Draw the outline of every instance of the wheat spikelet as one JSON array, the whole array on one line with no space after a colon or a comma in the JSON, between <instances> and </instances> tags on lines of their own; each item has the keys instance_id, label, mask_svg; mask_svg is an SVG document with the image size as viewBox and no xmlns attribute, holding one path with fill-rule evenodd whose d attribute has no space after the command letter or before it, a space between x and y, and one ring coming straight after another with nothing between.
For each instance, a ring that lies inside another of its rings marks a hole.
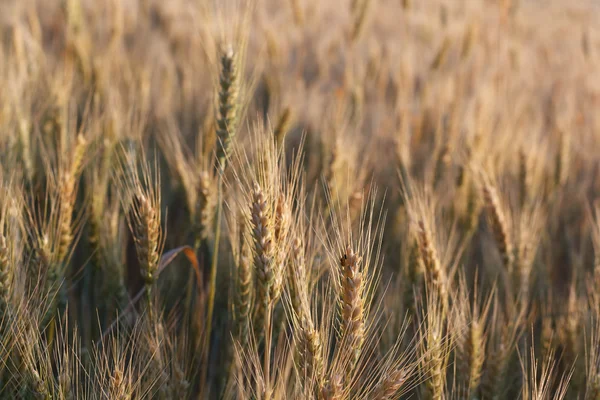
<instances>
[{"instance_id":1,"label":"wheat spikelet","mask_svg":"<svg viewBox=\"0 0 600 400\"><path fill-rule=\"evenodd\" d=\"M395 395L407 381L408 376L406 370L402 368L398 368L395 370L390 372L380 384L375 388L373 398L377 400L388 400L394 398Z\"/></svg>"},{"instance_id":2,"label":"wheat spikelet","mask_svg":"<svg viewBox=\"0 0 600 400\"><path fill-rule=\"evenodd\" d=\"M293 240L292 251L292 256L289 265L288 281L289 292L298 351L300 358L299 357L298 367L307 386L312 382L316 381L317 387L321 387L325 380L324 371L323 348L320 331L316 329L313 322L309 304L309 298L308 287L306 280L309 278L306 271L304 247L301 240L297 237Z\"/></svg>"},{"instance_id":3,"label":"wheat spikelet","mask_svg":"<svg viewBox=\"0 0 600 400\"><path fill-rule=\"evenodd\" d=\"M59 398L62 400L72 400L76 399L76 392L78 388L76 386L78 377L76 369L74 366L75 364L72 360L73 357L71 353L74 349L69 347L64 343L62 343L63 349L61 349L60 364L58 367L58 388ZM76 342L71 345L76 349Z\"/></svg>"},{"instance_id":4,"label":"wheat spikelet","mask_svg":"<svg viewBox=\"0 0 600 400\"><path fill-rule=\"evenodd\" d=\"M361 257L355 253L353 249L348 244L344 253L340 259L340 264L342 276L341 289L342 312L341 313L341 330L345 343L344 343L351 355L349 362L347 374L349 375L354 368L360 356L364 340L365 327L364 314L364 283L363 274L360 267Z\"/></svg>"},{"instance_id":5,"label":"wheat spikelet","mask_svg":"<svg viewBox=\"0 0 600 400\"><path fill-rule=\"evenodd\" d=\"M437 299L441 302L441 312L444 316L448 310L448 285L446 275L444 269L443 269L436 251L431 234L424 221L422 220L418 222L418 238L419 252L421 260L427 275L427 279L431 284L436 292Z\"/></svg>"},{"instance_id":6,"label":"wheat spikelet","mask_svg":"<svg viewBox=\"0 0 600 400\"><path fill-rule=\"evenodd\" d=\"M217 159L223 168L223 164L226 160L231 149L231 144L236 132L238 120L239 104L238 105L239 85L238 67L233 48L230 46L222 51L220 58L220 70L216 125L217 147Z\"/></svg>"},{"instance_id":7,"label":"wheat spikelet","mask_svg":"<svg viewBox=\"0 0 600 400\"><path fill-rule=\"evenodd\" d=\"M132 157L134 153L130 151L125 153L126 165L124 172L123 191L122 200L127 211L127 217L129 228L132 234L140 275L145 285L147 309L153 319L152 291L158 276L158 268L165 242L165 238L161 226L161 195L157 188L160 188L160 178L157 172L152 173L150 170L151 166L146 161L142 161L141 170L137 168L135 161Z\"/></svg>"},{"instance_id":8,"label":"wheat spikelet","mask_svg":"<svg viewBox=\"0 0 600 400\"><path fill-rule=\"evenodd\" d=\"M290 292L290 299L293 311L298 315L302 315L303 311L303 293L305 288L306 270L303 245L301 240L296 236L292 244L291 259L289 264L288 279L288 285Z\"/></svg>"},{"instance_id":9,"label":"wheat spikelet","mask_svg":"<svg viewBox=\"0 0 600 400\"><path fill-rule=\"evenodd\" d=\"M278 249L274 265L274 280L270 290L270 301L276 303L280 297L285 277L285 257L286 255L284 250L287 246L288 234L290 222L290 210L284 194L280 194L277 199L274 217L274 242Z\"/></svg>"},{"instance_id":10,"label":"wheat spikelet","mask_svg":"<svg viewBox=\"0 0 600 400\"><path fill-rule=\"evenodd\" d=\"M22 399L50 400L52 398L49 390L48 389L47 384L43 381L38 372L35 368L28 368L26 375L24 379L24 384L21 388L19 393Z\"/></svg>"},{"instance_id":11,"label":"wheat spikelet","mask_svg":"<svg viewBox=\"0 0 600 400\"><path fill-rule=\"evenodd\" d=\"M457 348L458 368L462 376L465 377L464 382L464 386L467 392L470 396L474 396L478 389L481 379L485 357L485 344L484 329L480 320L475 316L468 325L466 334L461 337L458 343Z\"/></svg>"},{"instance_id":12,"label":"wheat spikelet","mask_svg":"<svg viewBox=\"0 0 600 400\"><path fill-rule=\"evenodd\" d=\"M25 175L29 183L31 184L34 178L34 160L32 156L31 140L30 139L31 133L31 129L29 121L25 117L21 117L19 120L18 131L21 144L23 164L25 171Z\"/></svg>"},{"instance_id":13,"label":"wheat spikelet","mask_svg":"<svg viewBox=\"0 0 600 400\"><path fill-rule=\"evenodd\" d=\"M443 400L445 397L446 385L446 369L449 351L448 342L444 336L444 330L446 317L443 313L441 301L437 299L437 292L428 296L428 305L426 311L425 322L419 329L420 342L422 357L422 372L425 376L424 394L426 398L434 400Z\"/></svg>"},{"instance_id":14,"label":"wheat spikelet","mask_svg":"<svg viewBox=\"0 0 600 400\"><path fill-rule=\"evenodd\" d=\"M456 310L456 316L455 325L462 331L455 333L459 335L456 341L456 346L458 369L461 376L461 384L466 390L466 394L471 398L476 397L479 392L481 382L484 369L484 364L486 357L486 350L488 339L485 325L492 305L492 300L495 293L490 294L485 302L481 303L477 290L477 284L475 284L475 294L471 303L468 286L463 275L460 284L459 297L457 302L459 306Z\"/></svg>"},{"instance_id":15,"label":"wheat spikelet","mask_svg":"<svg viewBox=\"0 0 600 400\"><path fill-rule=\"evenodd\" d=\"M156 205L152 204L150 199L141 191L135 194L134 203L135 224L133 226L136 251L141 270L140 271L145 283L150 286L155 282L159 259L160 235L160 221L159 223L160 214L157 212Z\"/></svg>"},{"instance_id":16,"label":"wheat spikelet","mask_svg":"<svg viewBox=\"0 0 600 400\"><path fill-rule=\"evenodd\" d=\"M270 305L270 297L271 287L275 281L273 240L271 234L271 220L270 222L267 200L264 193L259 185L255 183L253 193L253 198L251 212L251 217L253 228L253 234L255 245L255 250L254 265L257 279L256 286L256 296L255 325L257 329L261 329L264 323L265 315Z\"/></svg>"},{"instance_id":17,"label":"wheat spikelet","mask_svg":"<svg viewBox=\"0 0 600 400\"><path fill-rule=\"evenodd\" d=\"M413 316L417 315L415 298L419 298L422 293L422 288L421 286L423 282L424 267L419 252L419 245L417 239L413 239L409 252L407 273L407 281L408 283L405 290L405 297L404 301L405 307Z\"/></svg>"},{"instance_id":18,"label":"wheat spikelet","mask_svg":"<svg viewBox=\"0 0 600 400\"><path fill-rule=\"evenodd\" d=\"M475 319L471 323L467 345L467 352L470 356L469 383L468 387L470 393L475 393L479 385L481 377L484 359L484 353L485 343L483 329L479 320Z\"/></svg>"},{"instance_id":19,"label":"wheat spikelet","mask_svg":"<svg viewBox=\"0 0 600 400\"><path fill-rule=\"evenodd\" d=\"M543 226L542 227L543 218L542 209L535 205L531 208L526 206L521 215L517 224L517 231L515 236L518 238L518 245L515 253L514 262L514 268L513 285L517 288L520 299L525 302L529 297L530 278Z\"/></svg>"},{"instance_id":20,"label":"wheat spikelet","mask_svg":"<svg viewBox=\"0 0 600 400\"><path fill-rule=\"evenodd\" d=\"M201 171L198 177L196 186L195 217L195 222L197 237L201 240L206 240L209 236L213 224L214 208L214 190L211 183L211 177L207 171Z\"/></svg>"},{"instance_id":21,"label":"wheat spikelet","mask_svg":"<svg viewBox=\"0 0 600 400\"><path fill-rule=\"evenodd\" d=\"M69 248L73 240L73 234L72 219L76 193L76 183L87 146L87 142L83 135L79 135L74 149L73 158L68 169L63 171L60 186L60 193L59 232L60 240L57 256L58 260L62 262L68 254Z\"/></svg>"},{"instance_id":22,"label":"wheat spikelet","mask_svg":"<svg viewBox=\"0 0 600 400\"><path fill-rule=\"evenodd\" d=\"M342 388L343 380L342 376L338 374L334 374L323 386L320 391L319 400L341 400L344 398Z\"/></svg>"},{"instance_id":23,"label":"wheat spikelet","mask_svg":"<svg viewBox=\"0 0 600 400\"><path fill-rule=\"evenodd\" d=\"M58 259L61 260L65 258L68 252L69 247L73 239L72 226L72 215L75 198L75 183L73 177L69 175L65 175L62 180L61 189L61 206L59 227L60 231L60 246L58 250Z\"/></svg>"},{"instance_id":24,"label":"wheat spikelet","mask_svg":"<svg viewBox=\"0 0 600 400\"><path fill-rule=\"evenodd\" d=\"M126 304L128 300L128 296L124 282L124 268L122 258L122 241L124 238L124 227L122 223L122 215L118 199L114 199L109 207L105 211L105 216L102 222L100 233L100 246L106 279L103 289L103 295L105 299L110 299L116 302L117 309L123 308Z\"/></svg>"},{"instance_id":25,"label":"wheat spikelet","mask_svg":"<svg viewBox=\"0 0 600 400\"><path fill-rule=\"evenodd\" d=\"M237 279L238 285L237 291L238 295L237 310L237 315L239 330L239 335L241 343L245 343L248 336L248 330L250 307L252 292L252 273L251 252L244 235L246 224L241 219L239 230L239 248L238 275Z\"/></svg>"},{"instance_id":26,"label":"wheat spikelet","mask_svg":"<svg viewBox=\"0 0 600 400\"><path fill-rule=\"evenodd\" d=\"M113 373L110 379L111 384L109 390L112 396L116 400L129 400L130 398L129 390L128 385L124 378L124 374L119 368L115 368Z\"/></svg>"},{"instance_id":27,"label":"wheat spikelet","mask_svg":"<svg viewBox=\"0 0 600 400\"><path fill-rule=\"evenodd\" d=\"M303 378L310 382L314 379L318 385L322 385L324 378L324 372L323 349L320 332L315 328L310 315L302 315L300 319L297 335L298 335L298 349L300 357L300 361L299 365L303 373Z\"/></svg>"},{"instance_id":28,"label":"wheat spikelet","mask_svg":"<svg viewBox=\"0 0 600 400\"><path fill-rule=\"evenodd\" d=\"M490 218L491 226L494 237L502 258L503 263L507 271L512 275L512 271L514 259L514 249L506 218L500 205L496 191L494 187L486 183L485 182L483 190L484 199L486 204L486 209Z\"/></svg>"},{"instance_id":29,"label":"wheat spikelet","mask_svg":"<svg viewBox=\"0 0 600 400\"><path fill-rule=\"evenodd\" d=\"M440 400L444 399L445 387L445 375L443 355L441 353L441 344L436 342L438 341L437 336L441 333L431 334L430 342L432 343L429 351L428 364L429 376L426 382L426 397L435 400Z\"/></svg>"},{"instance_id":30,"label":"wheat spikelet","mask_svg":"<svg viewBox=\"0 0 600 400\"><path fill-rule=\"evenodd\" d=\"M174 363L172 367L173 370L172 374L174 379L171 385L171 398L179 399L184 398L189 395L188 393L190 389L190 383L186 377L184 372L179 364L180 363Z\"/></svg>"}]
</instances>

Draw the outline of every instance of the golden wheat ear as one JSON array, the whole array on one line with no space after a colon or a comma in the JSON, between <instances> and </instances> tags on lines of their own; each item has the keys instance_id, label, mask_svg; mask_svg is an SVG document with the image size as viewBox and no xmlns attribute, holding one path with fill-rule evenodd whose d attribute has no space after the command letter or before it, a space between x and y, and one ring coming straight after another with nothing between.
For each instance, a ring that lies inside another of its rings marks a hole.
<instances>
[{"instance_id":1,"label":"golden wheat ear","mask_svg":"<svg viewBox=\"0 0 600 400\"><path fill-rule=\"evenodd\" d=\"M509 222L501 205L498 196L496 188L489 183L485 182L483 186L483 195L493 234L505 267L511 275L514 261L514 247L512 237L509 226Z\"/></svg>"},{"instance_id":2,"label":"golden wheat ear","mask_svg":"<svg viewBox=\"0 0 600 400\"><path fill-rule=\"evenodd\" d=\"M275 281L274 258L274 253L272 233L272 219L269 212L267 200L263 191L260 186L256 184L253 191L253 197L251 209L252 230L255 247L255 255L254 262L257 280L256 293L255 325L257 329L263 329L266 315L269 311L271 304L271 297L270 299L271 287Z\"/></svg>"},{"instance_id":3,"label":"golden wheat ear","mask_svg":"<svg viewBox=\"0 0 600 400\"><path fill-rule=\"evenodd\" d=\"M481 304L476 275L475 279L473 300L470 299L469 287L463 274L461 276L452 315L450 332L454 337L457 373L459 378L457 384L460 390L464 391L469 396L473 396L478 392L481 380L486 353L487 336L486 329L487 318L490 310L495 291L492 290L485 301Z\"/></svg>"},{"instance_id":4,"label":"golden wheat ear","mask_svg":"<svg viewBox=\"0 0 600 400\"><path fill-rule=\"evenodd\" d=\"M122 147L120 153L120 168L116 177L116 183L122 194L122 204L127 218L127 222L132 235L135 252L139 266L139 273L145 286L148 312L152 313L152 291L156 284L160 259L164 248L165 236L162 226L161 209L160 176L156 164L152 165L143 152L138 160L136 151Z\"/></svg>"},{"instance_id":5,"label":"golden wheat ear","mask_svg":"<svg viewBox=\"0 0 600 400\"><path fill-rule=\"evenodd\" d=\"M446 334L447 318L444 314L443 303L436 292L432 291L427 294L426 303L421 310L423 322L419 328L419 345L421 364L420 373L423 377L423 384L422 389L425 396L429 398L438 399L442 399L446 396L447 390L446 374L451 346L450 338Z\"/></svg>"}]
</instances>

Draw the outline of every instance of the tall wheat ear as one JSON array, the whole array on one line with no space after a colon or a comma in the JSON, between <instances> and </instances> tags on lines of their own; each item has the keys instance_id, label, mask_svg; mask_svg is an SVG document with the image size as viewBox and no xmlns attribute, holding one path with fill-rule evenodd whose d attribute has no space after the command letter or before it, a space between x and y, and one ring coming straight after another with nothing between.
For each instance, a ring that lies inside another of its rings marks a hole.
<instances>
[{"instance_id":1,"label":"tall wheat ear","mask_svg":"<svg viewBox=\"0 0 600 400\"><path fill-rule=\"evenodd\" d=\"M421 361L419 371L423 383L422 387L423 395L427 398L441 400L447 397L448 389L446 378L447 370L452 344L451 338L447 331L447 317L444 313L443 308L443 301L439 298L437 291L429 291L426 296L426 305L421 305L422 322L419 327L419 348Z\"/></svg>"},{"instance_id":2,"label":"tall wheat ear","mask_svg":"<svg viewBox=\"0 0 600 400\"><path fill-rule=\"evenodd\" d=\"M264 365L265 383L271 382L269 356L273 335L284 323L280 300L287 281L287 266L293 246L293 227L297 212L294 207L302 174L300 169L301 157L295 158L288 163L281 147L277 147L271 133L258 125L251 130L248 145L234 147L230 161L231 169L231 176L226 183L227 190L238 191L232 209L240 210L245 227L239 227L247 230L244 241L248 240L248 253L253 280L252 307L247 312L251 320L256 340L264 345ZM240 286L238 295L247 289ZM246 277L242 280L247 281L249 271L245 271Z\"/></svg>"},{"instance_id":3,"label":"tall wheat ear","mask_svg":"<svg viewBox=\"0 0 600 400\"><path fill-rule=\"evenodd\" d=\"M147 309L149 313L153 312L152 302L153 290L156 284L160 259L164 248L165 238L162 226L161 209L160 177L156 163L152 164L142 152L139 163L133 148L121 147L120 152L120 167L115 178L123 196L121 200L126 215L129 228L133 238L140 273L146 293Z\"/></svg>"},{"instance_id":4,"label":"tall wheat ear","mask_svg":"<svg viewBox=\"0 0 600 400\"><path fill-rule=\"evenodd\" d=\"M453 293L452 283L462 249L458 247L457 237L454 230L445 230L442 221L440 209L434 198L426 188L419 187L409 181L402 185L411 185L410 193L405 190L405 200L410 226L410 238L416 246L412 262L422 266L425 279L425 285L428 292L436 291L436 297L440 304L440 312L447 317L450 310L450 300Z\"/></svg>"},{"instance_id":5,"label":"tall wheat ear","mask_svg":"<svg viewBox=\"0 0 600 400\"><path fill-rule=\"evenodd\" d=\"M329 197L329 216L327 221L332 225L327 238L327 252L329 256L330 269L329 273L338 305L336 330L337 334L333 359L329 363L325 385L331 390L336 389L338 376L343 377L341 391L347 395L352 392L352 386L361 374L373 351L372 343L365 339L373 334L379 309L374 303L378 283L380 278L381 256L381 242L385 216L383 212L377 210L377 192L374 188L366 197L361 207L359 218L353 220L350 208Z\"/></svg>"},{"instance_id":6,"label":"tall wheat ear","mask_svg":"<svg viewBox=\"0 0 600 400\"><path fill-rule=\"evenodd\" d=\"M300 239L295 238L288 275L288 294L295 346L298 353L296 369L305 391L309 393L322 389L325 381L325 369L324 360L326 356L323 335L323 331L314 319L311 298L309 291L310 279L310 271L307 267L306 262L305 248Z\"/></svg>"},{"instance_id":7,"label":"tall wheat ear","mask_svg":"<svg viewBox=\"0 0 600 400\"><path fill-rule=\"evenodd\" d=\"M475 283L474 288L473 301L471 298L464 273L460 279L455 305L451 316L452 326L450 333L453 337L453 341L455 345L455 354L458 392L463 393L469 398L476 396L480 386L486 352L487 335L486 328L487 318L491 307L494 291L493 289L482 304L480 300L480 291Z\"/></svg>"},{"instance_id":8,"label":"tall wheat ear","mask_svg":"<svg viewBox=\"0 0 600 400\"><path fill-rule=\"evenodd\" d=\"M47 330L49 343L53 343L57 324L55 320L58 312L65 311L67 303L66 282L72 277L68 272L73 251L78 241L81 230L83 213L73 218L75 199L75 189L77 184L81 166L81 160L73 163L68 159L55 165L55 161L49 157L43 159L46 167L45 172L45 186L41 193L29 191L26 195L23 220L29 248L32 254L33 261L26 266L28 285L38 296L31 300L41 302L39 306L45 310L45 316L40 320L41 328ZM75 159L80 158L81 154L74 154Z\"/></svg>"},{"instance_id":9,"label":"tall wheat ear","mask_svg":"<svg viewBox=\"0 0 600 400\"><path fill-rule=\"evenodd\" d=\"M491 229L503 262L505 268L510 277L513 273L514 261L514 243L510 225L511 220L506 216L506 212L499 199L496 187L491 182L489 179L485 179L482 184L483 196L486 207L486 211Z\"/></svg>"}]
</instances>

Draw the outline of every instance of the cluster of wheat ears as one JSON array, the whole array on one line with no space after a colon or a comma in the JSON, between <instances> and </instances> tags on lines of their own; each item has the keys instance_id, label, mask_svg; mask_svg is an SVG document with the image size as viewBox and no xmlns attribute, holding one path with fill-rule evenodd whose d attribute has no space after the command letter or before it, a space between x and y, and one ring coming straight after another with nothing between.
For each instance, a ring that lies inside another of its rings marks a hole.
<instances>
[{"instance_id":1,"label":"cluster of wheat ears","mask_svg":"<svg viewBox=\"0 0 600 400\"><path fill-rule=\"evenodd\" d=\"M3 0L0 9L0 399L317 399L321 400L446 399L600 399L600 62L600 9L592 2L516 0L257 0L252 2L185 0Z\"/></svg>"}]
</instances>

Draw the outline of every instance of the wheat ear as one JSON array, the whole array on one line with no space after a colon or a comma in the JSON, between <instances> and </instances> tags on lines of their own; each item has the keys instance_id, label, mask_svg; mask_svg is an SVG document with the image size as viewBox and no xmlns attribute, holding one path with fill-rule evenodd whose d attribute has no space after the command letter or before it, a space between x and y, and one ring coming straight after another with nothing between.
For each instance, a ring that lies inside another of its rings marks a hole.
<instances>
[{"instance_id":1,"label":"wheat ear","mask_svg":"<svg viewBox=\"0 0 600 400\"><path fill-rule=\"evenodd\" d=\"M150 199L139 187L134 196L134 211L133 226L134 240L137 258L140 265L140 272L145 284L146 290L147 307L151 319L153 319L153 308L151 304L152 296L152 290L156 281L160 257L160 253L163 241L160 225L160 210L154 199Z\"/></svg>"},{"instance_id":2,"label":"wheat ear","mask_svg":"<svg viewBox=\"0 0 600 400\"><path fill-rule=\"evenodd\" d=\"M512 269L514 261L514 249L506 218L500 204L495 188L486 182L483 188L483 194L487 212L490 218L491 226L494 237L502 258L503 263L509 274L512 275Z\"/></svg>"},{"instance_id":3,"label":"wheat ear","mask_svg":"<svg viewBox=\"0 0 600 400\"><path fill-rule=\"evenodd\" d=\"M361 353L364 340L365 327L364 314L364 283L363 274L360 268L361 257L354 252L352 248L348 245L340 260L340 264L342 272L341 293L342 309L341 332L345 341L345 346L350 349L351 355L347 371L349 376L356 365Z\"/></svg>"},{"instance_id":4,"label":"wheat ear","mask_svg":"<svg viewBox=\"0 0 600 400\"><path fill-rule=\"evenodd\" d=\"M395 395L407 381L408 375L406 370L401 368L397 368L388 374L385 378L377 387L374 392L373 398L377 400L388 400L394 398Z\"/></svg>"},{"instance_id":5,"label":"wheat ear","mask_svg":"<svg viewBox=\"0 0 600 400\"><path fill-rule=\"evenodd\" d=\"M216 125L217 147L217 159L221 165L219 167L223 170L224 164L231 149L232 141L235 135L238 121L239 101L239 81L238 69L233 48L230 46L222 52L220 59L220 73Z\"/></svg>"},{"instance_id":6,"label":"wheat ear","mask_svg":"<svg viewBox=\"0 0 600 400\"><path fill-rule=\"evenodd\" d=\"M255 255L254 262L257 280L256 293L255 327L259 330L263 328L265 317L270 305L270 291L275 279L274 268L274 255L273 242L271 234L271 225L268 213L267 201L264 193L258 184L254 184L253 199L251 211L255 249ZM265 334L262 330L259 336Z\"/></svg>"},{"instance_id":7,"label":"wheat ear","mask_svg":"<svg viewBox=\"0 0 600 400\"><path fill-rule=\"evenodd\" d=\"M239 253L237 283L238 287L237 306L238 334L240 339L240 343L245 344L248 338L249 318L250 306L252 294L252 271L251 252L244 235L246 225L244 221L240 218L239 235Z\"/></svg>"},{"instance_id":8,"label":"wheat ear","mask_svg":"<svg viewBox=\"0 0 600 400\"><path fill-rule=\"evenodd\" d=\"M424 268L426 273L427 279L431 284L436 292L437 299L440 301L441 309L441 313L445 316L448 310L448 284L445 272L441 264L433 243L432 235L426 225L422 220L418 222L418 237L419 251Z\"/></svg>"},{"instance_id":9,"label":"wheat ear","mask_svg":"<svg viewBox=\"0 0 600 400\"><path fill-rule=\"evenodd\" d=\"M324 383L319 393L319 400L341 400L344 398L343 393L343 380L342 376L338 374L334 374L328 381Z\"/></svg>"},{"instance_id":10,"label":"wheat ear","mask_svg":"<svg viewBox=\"0 0 600 400\"><path fill-rule=\"evenodd\" d=\"M83 135L78 135L70 167L64 171L61 179L60 192L59 236L60 236L57 258L60 263L67 257L70 246L73 240L73 235L72 218L76 195L76 184L84 156L87 147L87 143Z\"/></svg>"}]
</instances>

